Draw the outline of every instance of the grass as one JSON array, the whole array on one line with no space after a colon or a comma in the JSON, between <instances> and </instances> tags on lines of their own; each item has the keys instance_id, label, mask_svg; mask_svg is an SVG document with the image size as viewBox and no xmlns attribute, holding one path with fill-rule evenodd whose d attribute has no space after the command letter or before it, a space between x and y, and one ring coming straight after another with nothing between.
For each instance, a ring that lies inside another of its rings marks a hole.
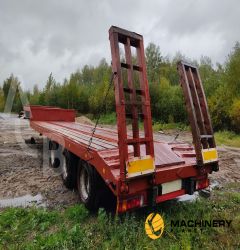
<instances>
[{"instance_id":1,"label":"grass","mask_svg":"<svg viewBox=\"0 0 240 250\"><path fill-rule=\"evenodd\" d=\"M221 132L216 132L215 135L216 141L218 145L225 145L235 147L240 147L240 135L233 133L235 132L225 131L219 131Z\"/></svg>"},{"instance_id":2,"label":"grass","mask_svg":"<svg viewBox=\"0 0 240 250\"><path fill-rule=\"evenodd\" d=\"M107 124L112 125L116 124L116 114L114 113L107 113L105 114L101 114L99 121L100 124Z\"/></svg>"},{"instance_id":3,"label":"grass","mask_svg":"<svg viewBox=\"0 0 240 250\"><path fill-rule=\"evenodd\" d=\"M182 123L166 123L154 122L153 127L153 131L158 131L175 130L185 131L189 130L189 128L186 124Z\"/></svg>"},{"instance_id":4,"label":"grass","mask_svg":"<svg viewBox=\"0 0 240 250\"><path fill-rule=\"evenodd\" d=\"M97 215L90 215L86 209L81 205L77 205L59 210L50 210L39 208L8 208L0 212L0 249L240 249L240 196L239 192L240 184L238 183L229 191L216 190L212 200L207 200L201 199L196 202L186 203L178 203L173 201L161 204L155 210L163 216L165 223L165 228L163 236L159 239L155 240L151 240L145 233L144 228L144 223L146 218L149 213L153 212L152 208L137 211L134 213L124 215L120 217L107 214L101 209ZM229 228L205 228L202 233L200 230L190 232L186 231L178 230L171 232L170 223L171 219L223 219L234 220ZM238 191L234 192L237 187Z\"/></svg>"}]
</instances>

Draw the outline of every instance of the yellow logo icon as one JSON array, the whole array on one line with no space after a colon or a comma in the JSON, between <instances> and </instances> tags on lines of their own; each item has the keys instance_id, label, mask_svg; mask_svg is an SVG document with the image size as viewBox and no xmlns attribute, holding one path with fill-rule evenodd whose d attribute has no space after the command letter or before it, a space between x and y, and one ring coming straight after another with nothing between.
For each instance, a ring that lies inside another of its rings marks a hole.
<instances>
[{"instance_id":1,"label":"yellow logo icon","mask_svg":"<svg viewBox=\"0 0 240 250\"><path fill-rule=\"evenodd\" d=\"M146 219L145 224L145 229L146 233L150 238L155 240L156 239L160 238L164 230L164 222L160 214L156 213L150 213Z\"/></svg>"}]
</instances>

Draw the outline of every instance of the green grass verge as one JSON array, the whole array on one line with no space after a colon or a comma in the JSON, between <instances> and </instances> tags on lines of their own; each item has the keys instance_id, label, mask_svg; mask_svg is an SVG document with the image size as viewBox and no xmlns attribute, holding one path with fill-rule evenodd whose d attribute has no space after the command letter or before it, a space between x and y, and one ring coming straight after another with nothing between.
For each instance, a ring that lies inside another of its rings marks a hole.
<instances>
[{"instance_id":1,"label":"green grass verge","mask_svg":"<svg viewBox=\"0 0 240 250\"><path fill-rule=\"evenodd\" d=\"M182 123L164 123L154 122L153 127L153 131L158 131L175 130L185 131L189 130L189 128L186 124Z\"/></svg>"},{"instance_id":2,"label":"green grass verge","mask_svg":"<svg viewBox=\"0 0 240 250\"><path fill-rule=\"evenodd\" d=\"M234 187L237 192L216 190L214 194L214 199L210 200L201 199L196 202L186 203L182 203L171 201L158 206L155 210L163 216L165 223L165 228L163 236L159 239L155 240L151 240L145 233L144 228L145 219L149 213L153 212L153 209L149 208L119 217L115 217L107 214L102 210L96 215L90 215L86 209L81 205L77 205L61 210L51 210L36 208L9 208L0 212L0 249L108 249L240 249L240 193L239 195L240 184ZM234 220L229 228L205 228L202 233L200 230L186 231L178 230L171 232L170 223L171 219L177 220L200 219L223 219Z\"/></svg>"},{"instance_id":3,"label":"green grass verge","mask_svg":"<svg viewBox=\"0 0 240 250\"><path fill-rule=\"evenodd\" d=\"M107 124L112 125L116 124L116 114L114 113L108 113L106 114L101 114L99 121L100 124Z\"/></svg>"},{"instance_id":4,"label":"green grass verge","mask_svg":"<svg viewBox=\"0 0 240 250\"><path fill-rule=\"evenodd\" d=\"M186 124L180 123L168 123L154 122L153 125L153 129L154 131L165 130L180 130L184 131L189 129L189 128ZM116 124L116 114L114 113L110 113L108 114L104 114L100 116L99 124L107 124L111 125ZM141 121L140 125L140 129L143 129L143 124Z\"/></svg>"},{"instance_id":5,"label":"green grass verge","mask_svg":"<svg viewBox=\"0 0 240 250\"><path fill-rule=\"evenodd\" d=\"M225 131L215 132L215 136L217 144L218 145L225 145L235 147L240 147L240 135L233 133L235 132Z\"/></svg>"}]
</instances>

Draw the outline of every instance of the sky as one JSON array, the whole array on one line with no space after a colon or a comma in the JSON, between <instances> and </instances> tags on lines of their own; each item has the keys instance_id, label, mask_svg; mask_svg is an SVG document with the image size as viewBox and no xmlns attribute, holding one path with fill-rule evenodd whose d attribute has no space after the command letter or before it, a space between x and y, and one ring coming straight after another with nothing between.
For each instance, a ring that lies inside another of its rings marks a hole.
<instances>
[{"instance_id":1,"label":"sky","mask_svg":"<svg viewBox=\"0 0 240 250\"><path fill-rule=\"evenodd\" d=\"M42 89L51 71L57 81L62 82L64 78L68 78L70 74L86 64L97 65L102 58L106 58L109 63L111 59L108 35L108 30L112 24L144 35L145 47L150 41L160 46L162 56L173 56L179 51L187 57L198 60L203 55L209 56L213 63L225 61L236 41L240 41L240 0L234 0L131 0L85 0L4 0L0 0L0 85L12 73L20 79L23 88L31 90L36 83Z\"/></svg>"}]
</instances>

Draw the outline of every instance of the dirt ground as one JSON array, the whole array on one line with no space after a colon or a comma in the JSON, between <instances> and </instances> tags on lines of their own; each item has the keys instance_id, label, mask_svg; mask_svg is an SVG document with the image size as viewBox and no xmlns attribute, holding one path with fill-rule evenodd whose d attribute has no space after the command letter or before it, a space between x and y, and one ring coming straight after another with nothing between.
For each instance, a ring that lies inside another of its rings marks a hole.
<instances>
[{"instance_id":1,"label":"dirt ground","mask_svg":"<svg viewBox=\"0 0 240 250\"><path fill-rule=\"evenodd\" d=\"M63 206L79 202L78 194L74 191L69 190L62 184L61 176L48 167L48 162L43 159L43 152L41 144L29 145L24 142L32 136L40 138L38 134L33 131L29 126L28 120L20 119L15 116L8 116L5 114L0 114L0 207L10 203L14 204L15 200L12 198L21 197L27 197L25 201L27 205L27 199L32 199L32 201L48 207L52 207ZM223 145L218 148L220 163L220 171L211 175L211 180L217 182L220 186L226 183L233 182L240 182L240 148L231 148ZM176 135L175 131L165 134L157 132L154 136L163 140L172 141ZM177 140L191 142L191 135L187 132L181 132Z\"/></svg>"},{"instance_id":2,"label":"dirt ground","mask_svg":"<svg viewBox=\"0 0 240 250\"><path fill-rule=\"evenodd\" d=\"M0 114L0 206L2 200L25 196L27 197L26 202L32 199L25 195L33 195L32 200L50 207L55 207L59 205L63 205L74 204L79 201L77 193L68 189L63 185L61 177L50 168L48 166L48 161L43 159L43 152L41 144L31 145L25 143L25 139L29 139L32 136L39 138L39 134L34 132L29 126L28 120L21 119L13 117L7 117L4 114ZM33 198L38 196L40 200ZM15 200L13 200L13 205L15 205Z\"/></svg>"}]
</instances>

